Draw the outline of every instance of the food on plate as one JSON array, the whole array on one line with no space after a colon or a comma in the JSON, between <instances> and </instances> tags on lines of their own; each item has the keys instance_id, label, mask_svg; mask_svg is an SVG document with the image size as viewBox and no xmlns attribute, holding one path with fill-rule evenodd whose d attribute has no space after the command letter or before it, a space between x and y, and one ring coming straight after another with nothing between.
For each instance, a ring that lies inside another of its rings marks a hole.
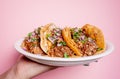
<instances>
[{"instance_id":1,"label":"food on plate","mask_svg":"<svg viewBox=\"0 0 120 79\"><path fill-rule=\"evenodd\" d=\"M80 27L71 28L65 27L62 32L63 32L63 37L68 46L77 54L75 55L82 56L80 55L85 56L89 56L99 53L103 52L105 49L105 43L103 34L101 30L95 26L88 24L84 25L81 29Z\"/></svg>"},{"instance_id":2,"label":"food on plate","mask_svg":"<svg viewBox=\"0 0 120 79\"><path fill-rule=\"evenodd\" d=\"M79 47L78 49L77 45L71 37L72 37L71 34L70 28L67 27L62 30L62 34L63 38L68 46L72 49L77 56L82 56L81 51L80 49L79 51Z\"/></svg>"},{"instance_id":3,"label":"food on plate","mask_svg":"<svg viewBox=\"0 0 120 79\"><path fill-rule=\"evenodd\" d=\"M101 30L95 26L87 24L83 26L82 29L86 32L86 36L87 35L96 41L96 43L99 47L100 48L105 49L105 42L103 34Z\"/></svg>"},{"instance_id":4,"label":"food on plate","mask_svg":"<svg viewBox=\"0 0 120 79\"><path fill-rule=\"evenodd\" d=\"M66 44L66 43L63 38L62 33L62 29L55 25L51 23L52 24L48 24L43 27L41 27L40 38L41 36L41 42L40 43L41 47L45 53L49 56L54 57L66 57L64 58L69 57L70 57L74 55L73 50L72 52L71 48L69 48Z\"/></svg>"},{"instance_id":5,"label":"food on plate","mask_svg":"<svg viewBox=\"0 0 120 79\"><path fill-rule=\"evenodd\" d=\"M44 53L41 48L40 44L41 38L40 37L40 33L41 27L39 27L32 32L28 33L27 38L26 36L21 45L21 46L23 49L31 53L44 55Z\"/></svg>"},{"instance_id":6,"label":"food on plate","mask_svg":"<svg viewBox=\"0 0 120 79\"><path fill-rule=\"evenodd\" d=\"M82 27L69 27L61 28L52 23L45 25L38 28L32 32L31 31L28 35L23 41L21 45L22 48L27 51L34 54L46 55L52 57L58 57L65 58L74 57L78 57L91 56L96 54L101 53L105 50L105 43L104 36L102 32L98 27L88 24L87 24Z\"/></svg>"}]
</instances>

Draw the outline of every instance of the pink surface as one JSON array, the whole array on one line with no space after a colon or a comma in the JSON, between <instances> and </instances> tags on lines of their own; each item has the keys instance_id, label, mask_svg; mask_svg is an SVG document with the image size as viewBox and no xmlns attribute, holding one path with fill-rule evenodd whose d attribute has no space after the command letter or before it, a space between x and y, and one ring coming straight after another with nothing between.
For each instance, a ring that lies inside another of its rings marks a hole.
<instances>
[{"instance_id":1,"label":"pink surface","mask_svg":"<svg viewBox=\"0 0 120 79\"><path fill-rule=\"evenodd\" d=\"M40 79L38 78L45 79L95 79L120 79L120 51L120 46L119 42L120 38L120 33L119 29L120 25L120 1L118 0L68 0L40 0L0 0L0 52L0 74L7 70L9 68L15 63L17 58L20 54L13 48L14 42L23 37L29 32L40 25L43 25L47 23L53 22L57 25L64 26L64 25L73 26L81 26L87 23L91 24L96 25L103 30L105 37L106 40L110 40L115 46L115 51L111 54L103 58L97 63L93 63L88 67L81 66L67 67L58 68L58 69L42 74L35 78L36 79Z\"/></svg>"}]
</instances>

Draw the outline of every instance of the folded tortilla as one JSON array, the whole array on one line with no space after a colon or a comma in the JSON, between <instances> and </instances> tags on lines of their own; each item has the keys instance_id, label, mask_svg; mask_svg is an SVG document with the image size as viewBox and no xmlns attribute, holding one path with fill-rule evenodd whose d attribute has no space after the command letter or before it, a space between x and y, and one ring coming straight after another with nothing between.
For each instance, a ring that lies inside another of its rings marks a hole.
<instances>
[{"instance_id":1,"label":"folded tortilla","mask_svg":"<svg viewBox=\"0 0 120 79\"><path fill-rule=\"evenodd\" d=\"M77 45L71 37L70 28L67 27L62 30L62 35L64 40L67 44L74 52L77 56L82 56L81 52L80 51L77 47Z\"/></svg>"},{"instance_id":2,"label":"folded tortilla","mask_svg":"<svg viewBox=\"0 0 120 79\"><path fill-rule=\"evenodd\" d=\"M87 36L90 37L95 40L96 45L100 48L102 48L102 50L98 51L96 51L98 52L94 54L96 54L100 53L104 51L106 46L105 45L104 35L103 34L101 30L95 26L88 24L85 25L80 29L84 30ZM40 34L41 40L40 45L43 51L47 54L49 54L47 52L51 49L53 44L48 40L47 41L46 34L49 34L54 27L55 25L52 23L51 23L46 25L42 27L41 28ZM72 39L71 34L71 28L67 27L66 26L63 30L62 28L62 36L68 47L73 51L75 55L81 57L82 55L81 51L78 47L75 41Z\"/></svg>"},{"instance_id":3,"label":"folded tortilla","mask_svg":"<svg viewBox=\"0 0 120 79\"><path fill-rule=\"evenodd\" d=\"M94 26L87 24L85 25L80 29L84 30L87 36L90 37L95 40L95 42L99 49L100 47L102 50L96 52L95 54L97 54L103 52L105 49L105 43L104 36L101 30L98 28ZM67 44L74 52L77 56L82 56L81 51L78 47L76 43L71 37L71 33L70 29L72 28L65 27L62 31L62 35L64 39Z\"/></svg>"},{"instance_id":4,"label":"folded tortilla","mask_svg":"<svg viewBox=\"0 0 120 79\"><path fill-rule=\"evenodd\" d=\"M52 23L46 25L42 27L41 28L40 34L41 40L40 45L43 51L47 54L47 51L50 50L50 49L52 45L52 43L46 39L46 34L47 34L51 31L49 30L53 28L51 26L54 24Z\"/></svg>"},{"instance_id":5,"label":"folded tortilla","mask_svg":"<svg viewBox=\"0 0 120 79\"><path fill-rule=\"evenodd\" d=\"M102 32L98 27L88 24L84 25L82 28L86 33L88 36L95 40L95 41L99 48L102 48L102 50L97 52L97 53L101 53L102 52L105 50L106 46L103 33Z\"/></svg>"}]
</instances>

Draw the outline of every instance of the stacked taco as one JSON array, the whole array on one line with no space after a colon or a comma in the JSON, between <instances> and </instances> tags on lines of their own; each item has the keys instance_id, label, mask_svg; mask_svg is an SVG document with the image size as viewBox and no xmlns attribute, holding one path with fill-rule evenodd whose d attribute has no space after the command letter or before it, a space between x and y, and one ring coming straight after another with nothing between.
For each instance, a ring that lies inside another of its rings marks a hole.
<instances>
[{"instance_id":1,"label":"stacked taco","mask_svg":"<svg viewBox=\"0 0 120 79\"><path fill-rule=\"evenodd\" d=\"M95 55L95 54L102 53L105 49L105 43L103 34L101 30L95 26L88 24L84 25L82 28L78 27L69 27L61 28L52 23L51 23L44 26L39 27L35 33L35 31L30 33L24 40L21 46L24 49L29 52L36 54L46 55L52 57L60 57L64 58L73 57L79 57ZM31 39L35 39L34 40L30 41Z\"/></svg>"}]
</instances>

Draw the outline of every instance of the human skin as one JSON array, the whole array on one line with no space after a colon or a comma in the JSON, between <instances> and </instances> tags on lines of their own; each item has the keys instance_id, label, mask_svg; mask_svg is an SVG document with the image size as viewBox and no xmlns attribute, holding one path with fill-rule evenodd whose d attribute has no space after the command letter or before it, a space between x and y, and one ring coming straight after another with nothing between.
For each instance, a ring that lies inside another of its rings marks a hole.
<instances>
[{"instance_id":1,"label":"human skin","mask_svg":"<svg viewBox=\"0 0 120 79\"><path fill-rule=\"evenodd\" d=\"M7 71L1 75L0 74L0 79L30 79L40 74L48 71L57 68L55 67L49 66L37 63L30 60L23 56L20 56L20 57L17 62L16 62L14 66L13 66Z\"/></svg>"}]
</instances>

